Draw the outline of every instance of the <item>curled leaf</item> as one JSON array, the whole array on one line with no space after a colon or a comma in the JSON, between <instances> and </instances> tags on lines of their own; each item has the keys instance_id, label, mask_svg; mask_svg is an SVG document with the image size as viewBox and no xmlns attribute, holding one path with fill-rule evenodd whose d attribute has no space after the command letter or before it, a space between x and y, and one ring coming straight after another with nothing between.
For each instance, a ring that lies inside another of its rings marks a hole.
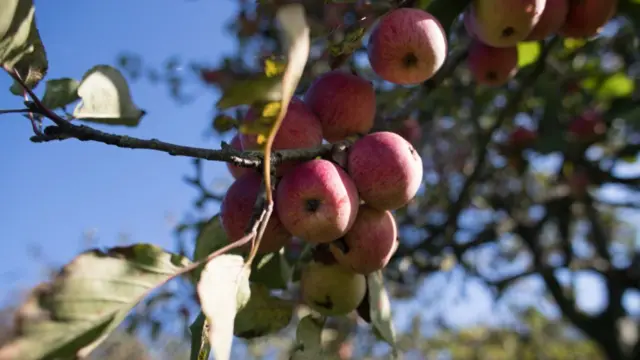
<instances>
[{"instance_id":1,"label":"curled leaf","mask_svg":"<svg viewBox=\"0 0 640 360\"><path fill-rule=\"evenodd\" d=\"M74 117L81 120L92 122L114 125L137 126L144 115L145 111L138 108L133 102L128 84L121 72L115 68L107 65L98 65L88 71L84 76L78 88L78 94L82 101L76 107L73 113Z\"/></svg>"},{"instance_id":2,"label":"curled leaf","mask_svg":"<svg viewBox=\"0 0 640 360\"><path fill-rule=\"evenodd\" d=\"M226 254L216 257L207 263L201 275L197 288L202 310L206 316L209 327L208 338L215 356L217 360L230 360L236 312L246 305L250 298L251 290L249 284L250 269L245 266L243 256Z\"/></svg>"},{"instance_id":3,"label":"curled leaf","mask_svg":"<svg viewBox=\"0 0 640 360\"><path fill-rule=\"evenodd\" d=\"M58 79L46 80L45 93L42 99L42 104L49 109L55 109L64 107L79 99L77 91L80 83L77 80L69 78L62 78Z\"/></svg>"},{"instance_id":4,"label":"curled leaf","mask_svg":"<svg viewBox=\"0 0 640 360\"><path fill-rule=\"evenodd\" d=\"M393 356L397 358L396 335L392 320L391 307L389 296L384 286L384 279L381 271L377 271L366 276L367 280L369 299L371 322L380 338L389 344L392 348Z\"/></svg>"},{"instance_id":5,"label":"curled leaf","mask_svg":"<svg viewBox=\"0 0 640 360\"><path fill-rule=\"evenodd\" d=\"M36 26L35 13L35 7L32 0L3 0L0 5L0 64L6 69L15 71L29 88L34 88L46 74L48 69L48 62L45 49ZM9 90L16 95L23 95L23 88L15 81Z\"/></svg>"},{"instance_id":6,"label":"curled leaf","mask_svg":"<svg viewBox=\"0 0 640 360\"><path fill-rule=\"evenodd\" d=\"M98 250L92 250L82 253L62 269L52 282L37 287L18 311L16 316L17 336L9 342L0 347L0 360L18 360L72 358L85 356L103 341L125 318L128 312L150 291L174 277L189 263L186 258L170 253L150 244L138 244L133 246L112 248L105 252Z\"/></svg>"}]
</instances>

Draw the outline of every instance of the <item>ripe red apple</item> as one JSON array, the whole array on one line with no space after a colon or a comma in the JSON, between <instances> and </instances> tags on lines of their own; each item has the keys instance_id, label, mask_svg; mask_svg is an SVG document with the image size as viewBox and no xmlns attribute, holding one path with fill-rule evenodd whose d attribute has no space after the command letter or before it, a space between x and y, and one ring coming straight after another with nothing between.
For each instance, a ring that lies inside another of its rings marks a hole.
<instances>
[{"instance_id":1,"label":"ripe red apple","mask_svg":"<svg viewBox=\"0 0 640 360\"><path fill-rule=\"evenodd\" d=\"M570 137L579 141L588 142L594 141L605 133L607 129L606 124L599 111L591 109L584 111L581 115L574 118L569 125L567 130Z\"/></svg>"},{"instance_id":2,"label":"ripe red apple","mask_svg":"<svg viewBox=\"0 0 640 360\"><path fill-rule=\"evenodd\" d=\"M242 167L236 166L231 163L227 163L227 167L232 176L236 179L240 178L244 174L251 171L251 169ZM236 150L241 151L243 150L240 138L237 133L232 139L229 145Z\"/></svg>"},{"instance_id":3,"label":"ripe red apple","mask_svg":"<svg viewBox=\"0 0 640 360\"><path fill-rule=\"evenodd\" d=\"M376 95L372 84L364 78L344 71L335 70L323 74L314 81L307 90L304 100L309 107L318 117L320 121L324 138L331 143L343 140L350 136L368 133L373 126L376 112Z\"/></svg>"},{"instance_id":4,"label":"ripe red apple","mask_svg":"<svg viewBox=\"0 0 640 360\"><path fill-rule=\"evenodd\" d=\"M597 35L602 27L615 15L617 8L618 0L582 0L578 1L569 1L569 5L567 17L564 25L559 32L562 36L573 38L584 38Z\"/></svg>"},{"instance_id":5,"label":"ripe red apple","mask_svg":"<svg viewBox=\"0 0 640 360\"><path fill-rule=\"evenodd\" d=\"M229 188L222 202L220 210L220 217L222 226L228 238L229 242L237 241L243 237L251 219L253 212L253 208L260 190L261 182L261 175L256 172L248 172L236 180ZM262 239L258 253L267 253L277 251L291 241L291 235L285 228L280 221L276 212L273 212L268 223ZM247 251L251 248L249 243L242 248Z\"/></svg>"},{"instance_id":6,"label":"ripe red apple","mask_svg":"<svg viewBox=\"0 0 640 360\"><path fill-rule=\"evenodd\" d=\"M526 38L527 41L536 41L543 40L555 33L563 26L567 18L570 0L546 0L546 5L538 22Z\"/></svg>"},{"instance_id":7,"label":"ripe red apple","mask_svg":"<svg viewBox=\"0 0 640 360\"><path fill-rule=\"evenodd\" d=\"M414 8L399 8L390 12L381 18L370 35L367 49L370 63L372 68L382 79L396 84L409 85L421 83L429 79L440 69L444 62L447 54L448 48L446 33L438 20L431 14L422 10Z\"/></svg>"},{"instance_id":8,"label":"ripe red apple","mask_svg":"<svg viewBox=\"0 0 640 360\"><path fill-rule=\"evenodd\" d=\"M516 46L518 42L525 40L539 20L545 7L546 0L473 0L471 7L469 20L476 35L481 41L488 45L495 47L511 47Z\"/></svg>"},{"instance_id":9,"label":"ripe red apple","mask_svg":"<svg viewBox=\"0 0 640 360\"><path fill-rule=\"evenodd\" d=\"M341 249L339 245L331 244L330 249L339 264L351 269L355 272L366 275L378 270L380 270L386 266L397 248L397 229L395 220L391 212L378 210L364 204L361 205L355 222L352 227L342 239L345 248Z\"/></svg>"},{"instance_id":10,"label":"ripe red apple","mask_svg":"<svg viewBox=\"0 0 640 360\"><path fill-rule=\"evenodd\" d=\"M517 73L518 57L517 47L495 47L485 44L477 39L473 39L469 47L467 60L469 68L474 78L477 83L492 86L501 86L505 84Z\"/></svg>"},{"instance_id":11,"label":"ripe red apple","mask_svg":"<svg viewBox=\"0 0 640 360\"><path fill-rule=\"evenodd\" d=\"M321 124L318 118L301 99L293 98L291 101L286 115L282 122L273 142L272 149L277 150L291 149L310 148L321 145L323 137ZM258 137L254 134L244 133L240 135L243 148L247 150L260 149L262 145L258 144ZM298 162L290 162L279 165L277 169L276 176L281 176L295 166ZM249 123L255 121L257 117L254 111L249 111L245 117L244 121Z\"/></svg>"},{"instance_id":12,"label":"ripe red apple","mask_svg":"<svg viewBox=\"0 0 640 360\"><path fill-rule=\"evenodd\" d=\"M420 186L423 174L423 166L421 157L409 142L395 133L383 131L369 134L355 142L349 150L347 169L356 186L361 197L369 206L381 210L394 210L406 205L416 194Z\"/></svg>"},{"instance_id":13,"label":"ripe red apple","mask_svg":"<svg viewBox=\"0 0 640 360\"><path fill-rule=\"evenodd\" d=\"M508 148L519 151L533 146L537 140L538 136L536 132L530 129L523 127L516 127L511 133L509 137L508 144Z\"/></svg>"},{"instance_id":14,"label":"ripe red apple","mask_svg":"<svg viewBox=\"0 0 640 360\"><path fill-rule=\"evenodd\" d=\"M294 235L312 243L327 243L344 236L356 219L359 206L359 200L356 186L344 170L328 160L317 159L300 164L283 176L277 187L276 194L276 209L283 224L288 231Z\"/></svg>"}]
</instances>

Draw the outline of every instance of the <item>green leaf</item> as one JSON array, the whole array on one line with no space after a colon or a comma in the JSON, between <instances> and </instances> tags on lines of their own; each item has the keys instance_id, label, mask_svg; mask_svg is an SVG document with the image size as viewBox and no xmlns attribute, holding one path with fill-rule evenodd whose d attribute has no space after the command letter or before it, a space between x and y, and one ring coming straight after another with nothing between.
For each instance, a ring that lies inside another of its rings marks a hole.
<instances>
[{"instance_id":1,"label":"green leaf","mask_svg":"<svg viewBox=\"0 0 640 360\"><path fill-rule=\"evenodd\" d=\"M517 47L518 55L518 67L523 68L530 65L535 63L540 55L541 49L540 43L536 41L532 41L530 42L522 42L518 43Z\"/></svg>"},{"instance_id":2,"label":"green leaf","mask_svg":"<svg viewBox=\"0 0 640 360\"><path fill-rule=\"evenodd\" d=\"M191 333L191 345L190 360L208 360L211 348L207 335L207 331L206 316L201 311L189 328Z\"/></svg>"},{"instance_id":3,"label":"green leaf","mask_svg":"<svg viewBox=\"0 0 640 360\"><path fill-rule=\"evenodd\" d=\"M307 315L299 321L296 331L296 343L303 345L305 349L320 348L321 346L321 336L326 318L314 315Z\"/></svg>"},{"instance_id":4,"label":"green leaf","mask_svg":"<svg viewBox=\"0 0 640 360\"><path fill-rule=\"evenodd\" d=\"M62 108L70 104L79 99L77 91L80 83L77 80L69 78L63 78L59 79L54 79L46 81L45 89L45 93L42 99L42 102L44 106L50 109Z\"/></svg>"},{"instance_id":5,"label":"green leaf","mask_svg":"<svg viewBox=\"0 0 640 360\"><path fill-rule=\"evenodd\" d=\"M200 226L200 230L195 241L195 247L193 257L194 261L198 261L206 258L210 254L228 244L228 240L221 223L219 214L214 216L209 220ZM199 266L194 272L194 279L198 279L204 266Z\"/></svg>"},{"instance_id":6,"label":"green leaf","mask_svg":"<svg viewBox=\"0 0 640 360\"><path fill-rule=\"evenodd\" d=\"M249 339L263 336L274 333L281 330L287 326L292 319L294 307L292 302L284 300L274 296L271 296L267 287L261 284L251 283L251 296L247 304L237 313L234 324L234 334L239 337Z\"/></svg>"},{"instance_id":7,"label":"green leaf","mask_svg":"<svg viewBox=\"0 0 640 360\"><path fill-rule=\"evenodd\" d=\"M213 259L207 263L201 275L197 288L202 310L206 316L209 327L208 338L216 360L230 360L234 326L234 321L237 311L243 308L250 299L251 291L249 284L250 268L245 266L243 256L224 254Z\"/></svg>"},{"instance_id":8,"label":"green leaf","mask_svg":"<svg viewBox=\"0 0 640 360\"><path fill-rule=\"evenodd\" d=\"M383 276L381 271L377 271L366 276L369 295L370 312L372 324L379 334L381 338L391 346L394 358L398 356L396 345L396 335L392 320L391 308L390 303L389 296L384 286Z\"/></svg>"},{"instance_id":9,"label":"green leaf","mask_svg":"<svg viewBox=\"0 0 640 360\"><path fill-rule=\"evenodd\" d=\"M284 249L282 249L278 252L276 252L265 254L256 259L252 264L252 271L250 280L264 285L271 289L286 289L293 270L292 267L287 260L284 253Z\"/></svg>"},{"instance_id":10,"label":"green leaf","mask_svg":"<svg viewBox=\"0 0 640 360\"><path fill-rule=\"evenodd\" d=\"M37 29L35 19L35 7L32 0L3 0L0 6L0 64L7 69L15 69L27 85L32 88L43 78L47 71L48 65L46 54Z\"/></svg>"},{"instance_id":11,"label":"green leaf","mask_svg":"<svg viewBox=\"0 0 640 360\"><path fill-rule=\"evenodd\" d=\"M145 111L138 108L133 102L127 82L119 70L113 67L106 65L98 65L88 71L83 77L78 89L78 94L82 101L76 107L73 113L74 117L83 121L114 125L137 126L144 115Z\"/></svg>"},{"instance_id":12,"label":"green leaf","mask_svg":"<svg viewBox=\"0 0 640 360\"><path fill-rule=\"evenodd\" d=\"M573 38L565 38L564 40L563 38L563 43L564 49L568 52L572 52L582 47L587 43L587 39Z\"/></svg>"},{"instance_id":13,"label":"green leaf","mask_svg":"<svg viewBox=\"0 0 640 360\"><path fill-rule=\"evenodd\" d=\"M233 82L222 90L222 95L216 105L219 109L225 109L243 105L251 104L263 101L277 101L281 99L282 95L282 76L269 77L265 74L256 74L247 79L239 79Z\"/></svg>"},{"instance_id":14,"label":"green leaf","mask_svg":"<svg viewBox=\"0 0 640 360\"><path fill-rule=\"evenodd\" d=\"M636 30L640 28L640 0L629 0L625 1L618 1L618 13L625 16L630 19Z\"/></svg>"},{"instance_id":15,"label":"green leaf","mask_svg":"<svg viewBox=\"0 0 640 360\"><path fill-rule=\"evenodd\" d=\"M98 250L90 250L81 254L61 270L50 283L42 285L35 289L17 313L17 337L0 348L0 359L19 359L24 360L69 358L84 357L103 341L125 318L128 312L148 293L180 273L181 269L189 263L188 259L165 251L155 246L147 244L138 244L132 246L111 248L105 252Z\"/></svg>"},{"instance_id":16,"label":"green leaf","mask_svg":"<svg viewBox=\"0 0 640 360\"><path fill-rule=\"evenodd\" d=\"M597 97L602 100L609 100L615 98L625 97L629 96L634 92L635 88L635 84L633 79L629 78L626 74L622 72L618 72L608 77L602 84L598 90Z\"/></svg>"},{"instance_id":17,"label":"green leaf","mask_svg":"<svg viewBox=\"0 0 640 360\"><path fill-rule=\"evenodd\" d=\"M24 55L14 66L15 71L19 74L25 84L31 89L35 88L45 76L48 70L48 62L45 49L40 37L39 32L34 23L33 22L31 31L29 35L28 42L32 48L32 50ZM21 85L14 81L14 82L20 89L17 95L22 95L24 90L23 90ZM14 89L13 85L10 90Z\"/></svg>"}]
</instances>

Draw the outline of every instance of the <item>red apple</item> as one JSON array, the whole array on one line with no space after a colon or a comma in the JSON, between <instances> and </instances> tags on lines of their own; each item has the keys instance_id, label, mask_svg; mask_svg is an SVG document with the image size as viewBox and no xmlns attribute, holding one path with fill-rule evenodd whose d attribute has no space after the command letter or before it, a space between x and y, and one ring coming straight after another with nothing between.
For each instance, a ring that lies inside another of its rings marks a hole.
<instances>
[{"instance_id":1,"label":"red apple","mask_svg":"<svg viewBox=\"0 0 640 360\"><path fill-rule=\"evenodd\" d=\"M304 100L309 107L318 117L321 123L323 136L328 142L335 142L343 140L351 136L368 133L373 126L376 112L376 95L372 84L364 78L344 71L335 70L323 74L314 81L306 92Z\"/></svg>"},{"instance_id":2,"label":"red apple","mask_svg":"<svg viewBox=\"0 0 640 360\"><path fill-rule=\"evenodd\" d=\"M447 39L446 34L438 19L429 13L415 8L399 8L390 12L381 18L370 35L368 45L368 55L371 66L375 73L385 80L396 84L407 85L419 84L431 78L443 65L447 54Z\"/></svg>"}]
</instances>

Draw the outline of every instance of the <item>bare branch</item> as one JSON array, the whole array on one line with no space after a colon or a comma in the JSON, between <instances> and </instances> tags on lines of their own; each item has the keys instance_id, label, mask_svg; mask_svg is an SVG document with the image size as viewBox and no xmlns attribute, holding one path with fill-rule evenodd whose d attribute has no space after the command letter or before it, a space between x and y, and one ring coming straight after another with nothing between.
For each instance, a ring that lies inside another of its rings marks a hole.
<instances>
[{"instance_id":1,"label":"bare branch","mask_svg":"<svg viewBox=\"0 0 640 360\"><path fill-rule=\"evenodd\" d=\"M64 127L52 126L45 128L45 136L32 136L30 140L37 143L74 138L81 141L92 141L129 149L144 149L164 152L173 156L182 156L212 161L222 161L231 163L237 166L251 168L261 168L263 159L263 153L259 151L238 151L230 147L226 147L218 150L173 144L155 139L143 139L122 135L108 133L83 125L75 125L68 122ZM277 165L284 161L299 160L308 160L316 157L329 155L335 145L327 144L314 148L276 151L272 159L272 164Z\"/></svg>"},{"instance_id":2,"label":"bare branch","mask_svg":"<svg viewBox=\"0 0 640 360\"><path fill-rule=\"evenodd\" d=\"M6 114L25 113L29 113L33 111L29 109L24 108L26 109L12 109L0 110L0 115Z\"/></svg>"}]
</instances>

